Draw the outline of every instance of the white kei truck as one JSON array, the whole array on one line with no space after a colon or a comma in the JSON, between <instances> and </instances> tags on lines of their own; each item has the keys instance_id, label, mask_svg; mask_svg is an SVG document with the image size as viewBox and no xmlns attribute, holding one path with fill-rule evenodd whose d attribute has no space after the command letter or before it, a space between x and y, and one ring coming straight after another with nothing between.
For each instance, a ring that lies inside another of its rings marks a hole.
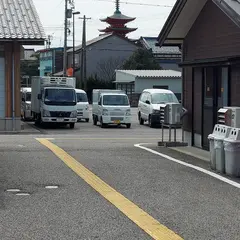
<instances>
[{"instance_id":1,"label":"white kei truck","mask_svg":"<svg viewBox=\"0 0 240 240\"><path fill-rule=\"evenodd\" d=\"M93 124L96 125L99 121L102 128L110 124L125 125L126 125L127 129L131 127L131 110L128 97L123 90L119 90L97 89L93 89L92 98L92 110Z\"/></svg>"},{"instance_id":2,"label":"white kei truck","mask_svg":"<svg viewBox=\"0 0 240 240\"><path fill-rule=\"evenodd\" d=\"M32 77L32 86L31 107L32 113L36 124L53 123L61 125L65 125L69 124L70 128L74 128L75 124L77 121L77 102L75 89L76 83L76 79L71 77L51 77L46 76L42 77Z\"/></svg>"},{"instance_id":3,"label":"white kei truck","mask_svg":"<svg viewBox=\"0 0 240 240\"><path fill-rule=\"evenodd\" d=\"M26 121L31 120L33 116L32 117L31 110L31 88L29 87L22 87L20 91L21 93L21 116L22 120Z\"/></svg>"}]
</instances>

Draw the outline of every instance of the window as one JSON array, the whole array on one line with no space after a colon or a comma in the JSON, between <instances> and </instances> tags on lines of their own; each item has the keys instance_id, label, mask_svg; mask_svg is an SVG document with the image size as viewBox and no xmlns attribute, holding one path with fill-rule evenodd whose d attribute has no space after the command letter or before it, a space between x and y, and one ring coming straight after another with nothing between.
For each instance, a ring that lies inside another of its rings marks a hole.
<instances>
[{"instance_id":1,"label":"window","mask_svg":"<svg viewBox=\"0 0 240 240\"><path fill-rule=\"evenodd\" d=\"M128 106L129 104L128 97L125 95L107 95L103 96L103 105L118 106Z\"/></svg>"},{"instance_id":2,"label":"window","mask_svg":"<svg viewBox=\"0 0 240 240\"><path fill-rule=\"evenodd\" d=\"M140 101L145 102L147 99L147 93L143 92L140 98Z\"/></svg>"},{"instance_id":3,"label":"window","mask_svg":"<svg viewBox=\"0 0 240 240\"><path fill-rule=\"evenodd\" d=\"M153 93L151 99L152 97L151 101L152 99L151 103L154 104L169 103L179 103L178 100L174 94L170 93Z\"/></svg>"},{"instance_id":4,"label":"window","mask_svg":"<svg viewBox=\"0 0 240 240\"><path fill-rule=\"evenodd\" d=\"M168 90L170 88L167 86L162 86L154 85L153 88L156 89L164 89Z\"/></svg>"},{"instance_id":5,"label":"window","mask_svg":"<svg viewBox=\"0 0 240 240\"><path fill-rule=\"evenodd\" d=\"M88 99L86 94L84 93L78 93L76 94L77 96L77 102L88 102Z\"/></svg>"}]
</instances>

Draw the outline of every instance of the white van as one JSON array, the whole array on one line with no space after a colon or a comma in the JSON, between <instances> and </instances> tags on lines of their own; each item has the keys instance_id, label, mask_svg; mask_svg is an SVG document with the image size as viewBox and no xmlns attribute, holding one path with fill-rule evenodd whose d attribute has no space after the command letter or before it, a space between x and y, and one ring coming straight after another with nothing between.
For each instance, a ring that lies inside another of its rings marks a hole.
<instances>
[{"instance_id":1,"label":"white van","mask_svg":"<svg viewBox=\"0 0 240 240\"><path fill-rule=\"evenodd\" d=\"M99 121L102 128L110 124L124 125L128 128L132 127L131 126L131 112L130 105L128 97L124 92L117 90L93 90L93 124L96 125Z\"/></svg>"},{"instance_id":2,"label":"white van","mask_svg":"<svg viewBox=\"0 0 240 240\"><path fill-rule=\"evenodd\" d=\"M145 89L142 93L139 99L138 106L138 114L139 124L143 126L144 122L148 121L150 127L154 127L155 124L159 124L160 122L160 108L161 104L172 103L179 103L178 99L172 91L163 89Z\"/></svg>"},{"instance_id":3,"label":"white van","mask_svg":"<svg viewBox=\"0 0 240 240\"><path fill-rule=\"evenodd\" d=\"M22 87L20 91L21 93L21 118L24 120L29 120L33 118L31 111L31 88L27 87L23 87L23 89Z\"/></svg>"},{"instance_id":4,"label":"white van","mask_svg":"<svg viewBox=\"0 0 240 240\"><path fill-rule=\"evenodd\" d=\"M82 120L83 119L87 122L89 122L89 104L86 92L83 90L79 89L75 89L76 93L77 101L77 115L78 121Z\"/></svg>"}]
</instances>

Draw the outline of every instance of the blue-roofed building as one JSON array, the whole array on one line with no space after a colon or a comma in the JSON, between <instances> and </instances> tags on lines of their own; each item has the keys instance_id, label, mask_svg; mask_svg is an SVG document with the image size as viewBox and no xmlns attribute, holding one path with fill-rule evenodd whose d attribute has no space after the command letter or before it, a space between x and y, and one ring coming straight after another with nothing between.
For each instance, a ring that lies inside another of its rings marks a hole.
<instances>
[{"instance_id":1,"label":"blue-roofed building","mask_svg":"<svg viewBox=\"0 0 240 240\"><path fill-rule=\"evenodd\" d=\"M176 70L181 71L181 68L177 64L181 62L181 58L182 54L178 46L164 46L160 47L156 45L158 44L157 37L141 37L140 40L140 42L145 49L151 50L153 55L162 68L168 70Z\"/></svg>"}]
</instances>

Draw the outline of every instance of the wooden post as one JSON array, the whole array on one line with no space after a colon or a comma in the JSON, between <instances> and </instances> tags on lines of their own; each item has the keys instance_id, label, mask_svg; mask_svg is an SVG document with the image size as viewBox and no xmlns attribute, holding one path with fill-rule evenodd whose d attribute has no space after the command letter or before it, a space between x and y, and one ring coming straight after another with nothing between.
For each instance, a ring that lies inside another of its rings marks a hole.
<instances>
[{"instance_id":1,"label":"wooden post","mask_svg":"<svg viewBox=\"0 0 240 240\"><path fill-rule=\"evenodd\" d=\"M20 44L18 43L14 43L14 73L15 89L13 89L15 96L15 117L21 117L21 113L20 94Z\"/></svg>"},{"instance_id":2,"label":"wooden post","mask_svg":"<svg viewBox=\"0 0 240 240\"><path fill-rule=\"evenodd\" d=\"M12 93L12 43L6 43L5 46L5 85L6 89L5 94L5 117L8 118L12 117L12 97L11 99Z\"/></svg>"}]
</instances>

